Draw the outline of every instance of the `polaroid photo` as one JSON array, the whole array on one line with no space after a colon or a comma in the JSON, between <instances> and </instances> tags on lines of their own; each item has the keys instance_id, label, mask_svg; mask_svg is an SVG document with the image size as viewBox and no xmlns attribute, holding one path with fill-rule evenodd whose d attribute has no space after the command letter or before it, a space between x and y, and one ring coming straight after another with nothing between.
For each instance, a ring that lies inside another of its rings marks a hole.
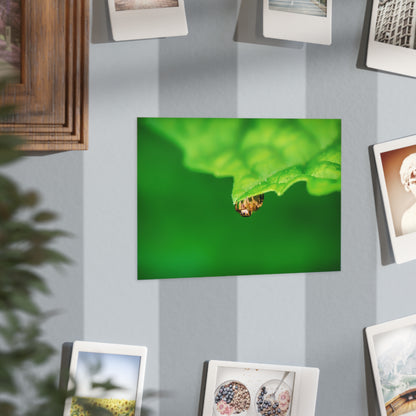
<instances>
[{"instance_id":1,"label":"polaroid photo","mask_svg":"<svg viewBox=\"0 0 416 416\"><path fill-rule=\"evenodd\" d=\"M209 361L205 389L202 416L313 416L315 412L315 407L318 387L319 369L313 368L260 364L220 361Z\"/></svg>"},{"instance_id":2,"label":"polaroid photo","mask_svg":"<svg viewBox=\"0 0 416 416\"><path fill-rule=\"evenodd\" d=\"M188 30L185 11L184 0L108 0L109 11L113 37L115 41L181 36L188 35Z\"/></svg>"},{"instance_id":3,"label":"polaroid photo","mask_svg":"<svg viewBox=\"0 0 416 416\"><path fill-rule=\"evenodd\" d=\"M384 208L393 252L396 263L403 263L412 260L416 258L416 136L408 137L374 145L373 148Z\"/></svg>"},{"instance_id":4,"label":"polaroid photo","mask_svg":"<svg viewBox=\"0 0 416 416\"><path fill-rule=\"evenodd\" d=\"M65 400L64 416L69 416L82 413L83 405L94 406L98 412L100 408L111 409L115 412L122 411L130 416L140 416L147 351L147 347L92 342L75 341L73 344L69 372L68 390L76 389L74 395Z\"/></svg>"},{"instance_id":5,"label":"polaroid photo","mask_svg":"<svg viewBox=\"0 0 416 416\"><path fill-rule=\"evenodd\" d=\"M263 35L268 38L271 38L294 41L330 45L332 41L332 0L263 0Z\"/></svg>"},{"instance_id":6,"label":"polaroid photo","mask_svg":"<svg viewBox=\"0 0 416 416\"><path fill-rule=\"evenodd\" d=\"M416 411L416 315L406 317L366 328L366 334L374 379L381 416L400 415L409 414L413 415Z\"/></svg>"},{"instance_id":7,"label":"polaroid photo","mask_svg":"<svg viewBox=\"0 0 416 416\"><path fill-rule=\"evenodd\" d=\"M373 5L370 28L366 63L367 67L409 76L416 77L416 17L415 10L416 4L414 0L374 0Z\"/></svg>"}]
</instances>

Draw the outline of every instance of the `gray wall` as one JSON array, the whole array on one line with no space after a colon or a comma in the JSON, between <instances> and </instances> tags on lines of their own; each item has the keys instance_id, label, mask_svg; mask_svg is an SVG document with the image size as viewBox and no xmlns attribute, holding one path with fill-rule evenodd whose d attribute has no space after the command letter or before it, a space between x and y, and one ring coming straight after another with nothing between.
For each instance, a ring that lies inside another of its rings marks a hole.
<instances>
[{"instance_id":1,"label":"gray wall","mask_svg":"<svg viewBox=\"0 0 416 416\"><path fill-rule=\"evenodd\" d=\"M295 48L237 43L232 40L239 4L236 0L185 0L190 34L183 38L115 43L110 40L105 0L93 0L92 5L92 42L90 52L90 147L89 151L27 158L9 171L26 186L37 186L45 196L45 204L61 213L60 226L75 233L75 238L59 244L77 262L65 270L66 276L57 278L54 272L47 271L55 293L45 304L59 306L66 311L46 326L47 334L55 345L75 339L147 345L150 351L144 389L166 390L169 396L152 403L158 415L196 415L204 360L217 359L316 366L321 369L317 415L368 415L366 394L362 332L364 326L414 313L415 263L381 266L368 148L373 143L416 133L413 106L416 84L412 79L355 68L366 6L362 0L334 1L333 46L306 45ZM342 118L343 187L342 192L342 271L335 273L141 281L136 279L136 118L140 116L295 117ZM285 344L268 333L260 345L255 334L256 324L263 314L273 315L275 325L287 333ZM276 291L286 294L279 312L270 306ZM224 313L228 317L223 327L213 325ZM260 292L271 300L260 298Z\"/></svg>"}]
</instances>

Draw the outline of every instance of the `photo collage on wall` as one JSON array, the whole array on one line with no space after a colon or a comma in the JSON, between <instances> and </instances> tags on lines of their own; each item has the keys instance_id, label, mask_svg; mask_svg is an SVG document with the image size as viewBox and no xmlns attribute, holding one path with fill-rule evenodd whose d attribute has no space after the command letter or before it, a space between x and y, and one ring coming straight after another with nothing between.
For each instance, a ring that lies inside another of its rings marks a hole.
<instances>
[{"instance_id":1,"label":"photo collage on wall","mask_svg":"<svg viewBox=\"0 0 416 416\"><path fill-rule=\"evenodd\" d=\"M292 273L340 270L341 132L340 119L244 119L192 118L138 118L138 279L147 279Z\"/></svg>"}]
</instances>

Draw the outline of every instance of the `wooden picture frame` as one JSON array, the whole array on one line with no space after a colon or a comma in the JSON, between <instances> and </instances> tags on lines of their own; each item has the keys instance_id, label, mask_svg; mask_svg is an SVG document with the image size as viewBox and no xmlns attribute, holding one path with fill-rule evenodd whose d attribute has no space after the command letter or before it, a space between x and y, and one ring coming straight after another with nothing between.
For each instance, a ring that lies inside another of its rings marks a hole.
<instances>
[{"instance_id":1,"label":"wooden picture frame","mask_svg":"<svg viewBox=\"0 0 416 416\"><path fill-rule=\"evenodd\" d=\"M7 132L15 133L26 139L26 143L21 150L43 151L85 150L88 146L88 67L89 45L89 0L22 0L21 51L21 60L20 83L8 84L0 98L0 105L14 105L14 113L5 118L0 125L0 134Z\"/></svg>"}]
</instances>

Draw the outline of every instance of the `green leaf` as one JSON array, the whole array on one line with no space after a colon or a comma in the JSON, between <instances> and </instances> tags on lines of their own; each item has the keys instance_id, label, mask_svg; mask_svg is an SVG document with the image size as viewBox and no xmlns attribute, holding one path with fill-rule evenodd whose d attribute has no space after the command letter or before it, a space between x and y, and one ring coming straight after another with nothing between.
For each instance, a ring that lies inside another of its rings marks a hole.
<instances>
[{"instance_id":1,"label":"green leaf","mask_svg":"<svg viewBox=\"0 0 416 416\"><path fill-rule=\"evenodd\" d=\"M50 211L41 211L37 213L32 217L32 219L33 221L38 222L48 222L56 219L58 217L57 216L54 212Z\"/></svg>"},{"instance_id":2,"label":"green leaf","mask_svg":"<svg viewBox=\"0 0 416 416\"><path fill-rule=\"evenodd\" d=\"M146 127L174 143L182 149L184 156L184 165L192 171L211 174L217 177L234 177L232 199L234 203L245 198L268 192L274 192L280 196L294 184L301 181L306 181L308 192L313 195L324 195L341 190L341 124L339 119L253 119L149 118L139 120L139 135L141 126Z\"/></svg>"}]
</instances>

